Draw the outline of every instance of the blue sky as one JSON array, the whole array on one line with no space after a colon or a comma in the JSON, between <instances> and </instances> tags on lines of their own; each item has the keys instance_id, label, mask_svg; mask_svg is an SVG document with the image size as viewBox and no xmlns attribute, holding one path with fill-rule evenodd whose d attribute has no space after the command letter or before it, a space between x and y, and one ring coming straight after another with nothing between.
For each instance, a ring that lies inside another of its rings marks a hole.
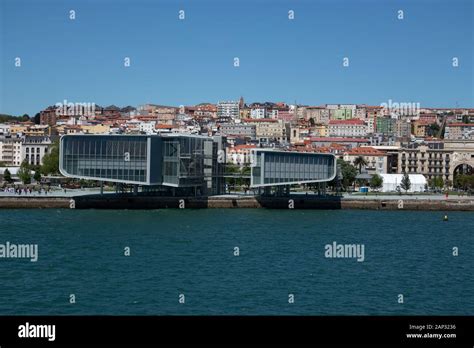
<instances>
[{"instance_id":1,"label":"blue sky","mask_svg":"<svg viewBox=\"0 0 474 348\"><path fill-rule=\"evenodd\" d=\"M242 95L246 101L282 101L313 105L328 103L363 103L378 105L389 100L401 102L418 102L427 107L474 107L473 33L474 29L472 0L229 0L41 0L0 0L0 113L33 115L45 107L66 99L71 102L94 102L100 105L136 105L146 103L185 105L223 100L236 100ZM459 67L452 68L452 57L459 57ZM178 20L178 10L185 10L185 20ZM295 10L295 20L288 20L288 10ZM14 67L15 57L21 57L22 67ZM131 67L124 67L124 57L131 57ZM234 56L240 58L240 68L233 67ZM76 20L69 20L70 9L76 10ZM343 68L343 57L349 57L349 67ZM404 20L397 19L397 12L404 10Z\"/></svg>"}]
</instances>

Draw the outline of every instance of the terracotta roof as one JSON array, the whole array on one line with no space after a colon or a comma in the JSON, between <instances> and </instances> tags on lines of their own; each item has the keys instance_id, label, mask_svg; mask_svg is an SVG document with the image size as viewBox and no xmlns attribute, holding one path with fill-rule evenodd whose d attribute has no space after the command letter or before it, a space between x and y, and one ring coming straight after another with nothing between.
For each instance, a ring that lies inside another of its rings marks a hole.
<instances>
[{"instance_id":1,"label":"terracotta roof","mask_svg":"<svg viewBox=\"0 0 474 348\"><path fill-rule=\"evenodd\" d=\"M447 127L474 127L474 124L462 123L450 123L445 126Z\"/></svg>"},{"instance_id":2,"label":"terracotta roof","mask_svg":"<svg viewBox=\"0 0 474 348\"><path fill-rule=\"evenodd\" d=\"M349 119L347 120L331 120L329 121L329 125L363 125L365 124L364 121L363 121L359 119Z\"/></svg>"},{"instance_id":3,"label":"terracotta roof","mask_svg":"<svg viewBox=\"0 0 474 348\"><path fill-rule=\"evenodd\" d=\"M416 125L423 126L427 126L432 124L435 123L428 120L418 120L413 123Z\"/></svg>"},{"instance_id":4,"label":"terracotta roof","mask_svg":"<svg viewBox=\"0 0 474 348\"><path fill-rule=\"evenodd\" d=\"M171 129L175 128L175 127L171 125L161 124L156 124L155 127L155 129Z\"/></svg>"},{"instance_id":5,"label":"terracotta roof","mask_svg":"<svg viewBox=\"0 0 474 348\"><path fill-rule=\"evenodd\" d=\"M346 153L346 154L351 155L361 155L380 156L384 156L385 154L381 151L378 150L371 147L356 147L358 148L354 148Z\"/></svg>"},{"instance_id":6,"label":"terracotta roof","mask_svg":"<svg viewBox=\"0 0 474 348\"><path fill-rule=\"evenodd\" d=\"M244 122L264 122L275 123L279 121L276 119L250 119L246 118L248 119L243 119Z\"/></svg>"},{"instance_id":7,"label":"terracotta roof","mask_svg":"<svg viewBox=\"0 0 474 348\"><path fill-rule=\"evenodd\" d=\"M309 139L313 142L319 142L317 141L324 142L368 142L368 139L362 138L344 138L326 137L312 137Z\"/></svg>"}]
</instances>

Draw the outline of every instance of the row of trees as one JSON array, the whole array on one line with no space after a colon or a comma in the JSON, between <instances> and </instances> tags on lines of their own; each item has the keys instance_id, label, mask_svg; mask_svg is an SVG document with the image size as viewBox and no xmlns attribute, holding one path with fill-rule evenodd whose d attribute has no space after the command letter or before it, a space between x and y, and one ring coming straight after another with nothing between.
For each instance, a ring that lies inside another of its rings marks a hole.
<instances>
[{"instance_id":1,"label":"row of trees","mask_svg":"<svg viewBox=\"0 0 474 348\"><path fill-rule=\"evenodd\" d=\"M463 190L469 190L474 188L474 175L463 174L455 176L454 181L444 180L440 175L429 180L427 189L429 188L435 190L448 189L452 187ZM362 168L367 165L367 162L361 155L354 160L353 165L341 159L337 159L337 163L340 168L343 179L341 183L343 188L346 190L355 184L357 174L362 172ZM366 183L373 189L376 190L383 186L383 178L376 174ZM404 173L400 187L402 190L407 191L411 188L411 183L408 174ZM332 182L333 186L336 182Z\"/></svg>"},{"instance_id":2,"label":"row of trees","mask_svg":"<svg viewBox=\"0 0 474 348\"><path fill-rule=\"evenodd\" d=\"M456 188L464 190L469 190L474 189L474 175L473 175L461 174L463 175L459 175L455 176L453 186Z\"/></svg>"},{"instance_id":3,"label":"row of trees","mask_svg":"<svg viewBox=\"0 0 474 348\"><path fill-rule=\"evenodd\" d=\"M353 186L356 181L357 174L362 172L362 167L367 165L366 160L361 156L354 159L354 165L341 159L337 159L337 165L339 166L342 177L341 185L346 192L348 188ZM383 178L377 174L373 174L371 179L366 182L371 189L375 190L379 190L383 185ZM406 192L411 188L411 183L408 174L405 173L400 184L400 188ZM334 188L336 184L337 184L335 180L331 184Z\"/></svg>"},{"instance_id":4,"label":"row of trees","mask_svg":"<svg viewBox=\"0 0 474 348\"><path fill-rule=\"evenodd\" d=\"M460 174L462 175L456 175L453 182L449 180L445 180L440 176L433 178L428 181L428 187L431 189L437 190L445 189L449 189L453 187L457 189L464 190L469 190L474 188L474 175Z\"/></svg>"}]
</instances>

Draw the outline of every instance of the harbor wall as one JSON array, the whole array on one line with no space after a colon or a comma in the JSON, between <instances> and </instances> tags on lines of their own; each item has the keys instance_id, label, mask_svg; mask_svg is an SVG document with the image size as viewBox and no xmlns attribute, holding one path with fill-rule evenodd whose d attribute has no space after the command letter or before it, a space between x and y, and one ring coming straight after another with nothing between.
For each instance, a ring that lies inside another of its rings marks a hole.
<instances>
[{"instance_id":1,"label":"harbor wall","mask_svg":"<svg viewBox=\"0 0 474 348\"><path fill-rule=\"evenodd\" d=\"M327 198L303 197L299 196L283 197L211 197L207 198L135 196L91 195L69 197L0 197L0 209L20 209L24 208L37 209L46 209L50 208L57 209L63 208L68 209L158 209L177 208L192 209L215 208L257 208L280 209L324 209L328 210L343 209L378 210L408 210L431 211L474 211L474 199L456 199L438 200L418 197L406 199L402 196L398 199L390 199L386 200L374 198L357 199L333 197Z\"/></svg>"}]
</instances>

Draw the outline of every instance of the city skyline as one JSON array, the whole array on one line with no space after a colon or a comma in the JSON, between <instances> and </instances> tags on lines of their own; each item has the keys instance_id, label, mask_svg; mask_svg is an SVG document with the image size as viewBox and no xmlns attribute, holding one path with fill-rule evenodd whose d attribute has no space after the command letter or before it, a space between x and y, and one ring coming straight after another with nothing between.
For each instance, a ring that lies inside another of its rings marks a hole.
<instances>
[{"instance_id":1,"label":"city skyline","mask_svg":"<svg viewBox=\"0 0 474 348\"><path fill-rule=\"evenodd\" d=\"M250 101L283 101L289 104L316 105L341 103L379 105L390 100L435 108L473 107L474 96L473 77L472 3L466 0L430 2L429 7L422 1L376 2L276 1L270 7L268 1L230 1L223 3L212 1L153 2L149 1L82 2L48 0L40 3L24 0L17 1L3 0L1 4L2 29L0 51L0 113L19 115L26 113L31 116L48 106L67 99L73 102L93 102L99 105L138 105L146 103L169 105L193 105L203 102L216 103L221 100L235 100L241 96ZM15 66L17 57L21 59L21 66ZM124 66L127 56L131 66ZM457 58L457 67L453 66L453 58ZM348 58L348 66L344 66L344 58ZM70 10L75 11L72 20Z\"/></svg>"}]
</instances>

